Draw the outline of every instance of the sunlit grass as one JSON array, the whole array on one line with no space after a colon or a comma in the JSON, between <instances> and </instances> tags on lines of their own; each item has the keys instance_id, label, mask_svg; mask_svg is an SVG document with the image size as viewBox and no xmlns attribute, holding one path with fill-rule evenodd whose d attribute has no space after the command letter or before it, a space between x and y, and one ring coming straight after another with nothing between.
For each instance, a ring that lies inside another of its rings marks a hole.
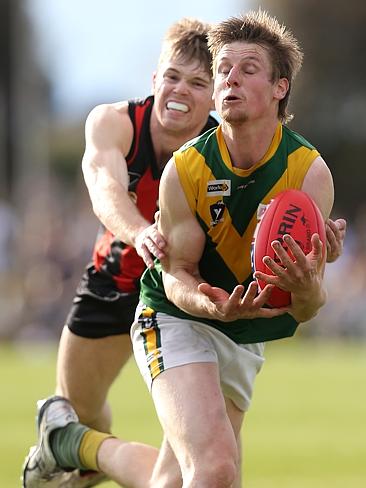
<instances>
[{"instance_id":1,"label":"sunlit grass","mask_svg":"<svg viewBox=\"0 0 366 488\"><path fill-rule=\"evenodd\" d=\"M243 434L246 488L361 488L366 485L366 386L366 344L335 343L303 341L297 338L268 345L266 352L267 360L257 380L252 407L247 414ZM54 385L56 346L35 347L27 345L20 347L0 347L0 363L2 400L0 404L0 449L1 453L0 486L6 488L18 487L22 461L30 445L35 442L35 401L52 393ZM155 415L150 397L132 361L121 375L111 391L111 401L114 413L114 430L117 435L158 445L161 438L161 431ZM115 484L110 482L102 486L113 488Z\"/></svg>"}]
</instances>

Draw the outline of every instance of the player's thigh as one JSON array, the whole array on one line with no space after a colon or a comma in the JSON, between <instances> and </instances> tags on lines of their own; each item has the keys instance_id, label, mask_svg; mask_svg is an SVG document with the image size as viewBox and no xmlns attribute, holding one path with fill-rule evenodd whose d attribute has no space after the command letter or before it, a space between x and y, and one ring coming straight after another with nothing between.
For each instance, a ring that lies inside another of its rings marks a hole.
<instances>
[{"instance_id":1,"label":"player's thigh","mask_svg":"<svg viewBox=\"0 0 366 488\"><path fill-rule=\"evenodd\" d=\"M194 363L168 369L155 378L152 387L152 394L158 415L170 443L179 460L185 462L187 458L198 459L219 456L221 451L231 456L237 457L235 437L227 415L225 403L220 387L217 363Z\"/></svg>"},{"instance_id":2,"label":"player's thigh","mask_svg":"<svg viewBox=\"0 0 366 488\"><path fill-rule=\"evenodd\" d=\"M137 310L137 319L132 326L131 333L136 361L147 386L151 389L154 402L161 423L181 467L199 460L206 470L209 460L214 462L225 457L228 462L237 457L237 449L235 436L227 414L225 402L221 387L217 354L211 337L203 332L201 324L181 319L161 313L155 313L152 309L143 307Z\"/></svg>"},{"instance_id":3,"label":"player's thigh","mask_svg":"<svg viewBox=\"0 0 366 488\"><path fill-rule=\"evenodd\" d=\"M128 334L123 334L91 339L79 336L73 333L65 326L60 340L57 365L57 393L69 398L80 416L84 422L95 417L103 407L109 388L130 356L132 351L130 338Z\"/></svg>"}]
</instances>

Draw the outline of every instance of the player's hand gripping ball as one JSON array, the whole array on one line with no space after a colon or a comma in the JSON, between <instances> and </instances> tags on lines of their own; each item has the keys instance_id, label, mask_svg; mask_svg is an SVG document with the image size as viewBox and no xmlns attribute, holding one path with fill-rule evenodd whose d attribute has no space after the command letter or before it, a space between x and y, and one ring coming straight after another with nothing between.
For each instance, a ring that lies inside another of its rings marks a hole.
<instances>
[{"instance_id":1,"label":"player's hand gripping ball","mask_svg":"<svg viewBox=\"0 0 366 488\"><path fill-rule=\"evenodd\" d=\"M282 192L275 197L267 206L262 217L257 226L254 237L252 252L252 263L254 271L260 271L266 274L272 274L271 270L264 265L263 260L264 256L268 256L281 265L278 257L272 248L271 243L276 240L282 243L284 248L283 236L288 233L297 243L301 248L305 255L311 251L311 236L317 232L325 250L326 243L325 224L321 213L317 206L310 196L303 191L290 189ZM268 304L273 307L281 307L288 306L291 302L291 293L274 286ZM265 284L262 280L257 280L260 291L264 288ZM292 253L288 250L289 256L294 260Z\"/></svg>"}]
</instances>

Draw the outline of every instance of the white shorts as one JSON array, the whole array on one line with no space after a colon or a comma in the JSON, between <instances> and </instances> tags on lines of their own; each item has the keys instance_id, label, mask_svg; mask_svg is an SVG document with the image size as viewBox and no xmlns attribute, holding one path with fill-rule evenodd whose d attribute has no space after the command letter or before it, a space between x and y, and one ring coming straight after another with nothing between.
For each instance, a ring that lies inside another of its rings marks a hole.
<instances>
[{"instance_id":1,"label":"white shorts","mask_svg":"<svg viewBox=\"0 0 366 488\"><path fill-rule=\"evenodd\" d=\"M150 390L154 379L165 370L186 364L202 362L213 362L218 364L222 392L224 396L232 400L240 410L245 411L249 409L255 379L263 364L264 343L246 344L237 344L217 329L201 322L185 320L162 313L157 313L140 303L136 311L135 320L131 328L131 336L135 358L141 374Z\"/></svg>"}]
</instances>

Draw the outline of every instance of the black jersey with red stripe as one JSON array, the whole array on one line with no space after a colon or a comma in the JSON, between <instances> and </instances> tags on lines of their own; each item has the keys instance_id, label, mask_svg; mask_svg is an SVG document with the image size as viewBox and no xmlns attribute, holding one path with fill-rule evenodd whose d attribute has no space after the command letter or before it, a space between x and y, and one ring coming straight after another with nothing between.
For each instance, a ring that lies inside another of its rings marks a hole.
<instances>
[{"instance_id":1,"label":"black jersey with red stripe","mask_svg":"<svg viewBox=\"0 0 366 488\"><path fill-rule=\"evenodd\" d=\"M146 220L152 223L158 207L158 190L162 171L159 167L155 155L150 132L150 125L151 113L155 97L150 96L145 99L129 101L128 112L133 125L134 133L132 144L126 159L130 181L129 190L131 197ZM98 274L98 282L105 285L112 279L115 287L119 292L132 293L139 290L139 280L145 268L144 262L132 247L115 238L111 232L102 227L95 244L93 255L93 262L95 270ZM201 134L219 123L210 115Z\"/></svg>"}]
</instances>

